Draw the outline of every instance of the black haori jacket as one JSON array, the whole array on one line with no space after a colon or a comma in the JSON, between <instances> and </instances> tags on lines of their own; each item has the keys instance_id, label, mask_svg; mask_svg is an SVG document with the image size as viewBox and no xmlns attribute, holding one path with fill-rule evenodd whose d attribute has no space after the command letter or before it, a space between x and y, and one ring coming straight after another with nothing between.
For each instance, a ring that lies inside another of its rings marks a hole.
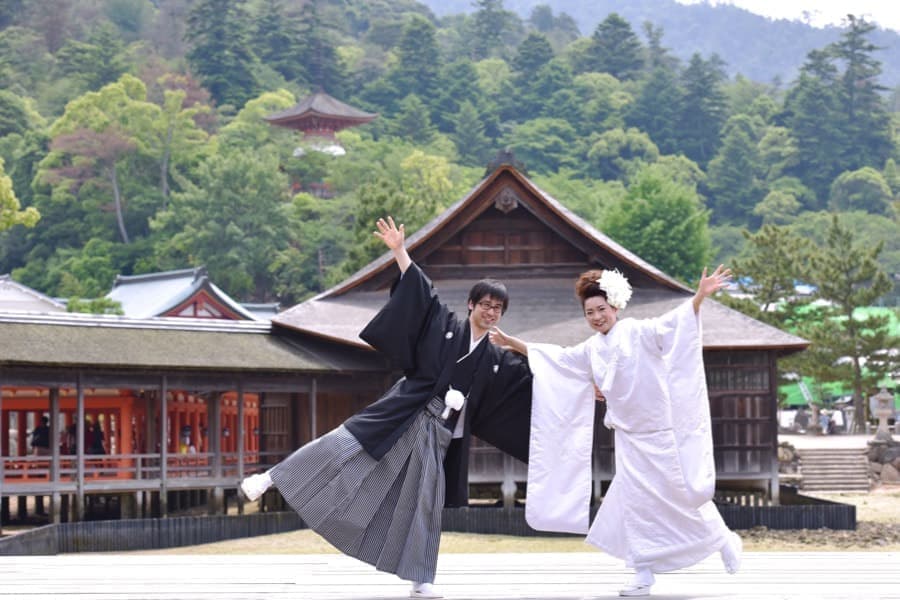
<instances>
[{"instance_id":1,"label":"black haori jacket","mask_svg":"<svg viewBox=\"0 0 900 600\"><path fill-rule=\"evenodd\" d=\"M405 375L378 400L343 423L370 455L379 460L403 434L430 399L435 396L443 397L450 382L457 389L468 390L463 437L452 441L444 461L446 485L446 506L465 506L468 501L468 463L471 433L520 460L527 462L531 406L531 374L526 361L520 355L497 348L485 338L476 351L479 359L469 383L452 376L458 359L469 352L470 329L468 318L459 318L440 302L429 279L414 263L392 287L390 299L359 335L362 339L387 356L395 367L403 370Z\"/></svg>"}]
</instances>

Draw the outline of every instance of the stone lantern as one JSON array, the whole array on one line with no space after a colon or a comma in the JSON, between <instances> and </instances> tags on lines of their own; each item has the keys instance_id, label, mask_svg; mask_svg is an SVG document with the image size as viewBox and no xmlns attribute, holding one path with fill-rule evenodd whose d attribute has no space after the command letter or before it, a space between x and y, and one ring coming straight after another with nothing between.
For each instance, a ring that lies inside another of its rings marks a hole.
<instances>
[{"instance_id":1,"label":"stone lantern","mask_svg":"<svg viewBox=\"0 0 900 600\"><path fill-rule=\"evenodd\" d=\"M878 426L875 435L876 439L891 439L891 435L888 426L888 420L894 416L894 396L883 387L879 393L871 397L873 411L873 415L878 418Z\"/></svg>"}]
</instances>

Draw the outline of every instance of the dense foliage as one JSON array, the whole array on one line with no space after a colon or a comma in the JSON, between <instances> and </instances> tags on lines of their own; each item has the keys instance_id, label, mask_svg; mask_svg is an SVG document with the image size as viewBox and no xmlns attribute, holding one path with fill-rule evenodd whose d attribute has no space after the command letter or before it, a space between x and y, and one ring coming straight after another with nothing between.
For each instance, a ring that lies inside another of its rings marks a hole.
<instances>
[{"instance_id":1,"label":"dense foliage","mask_svg":"<svg viewBox=\"0 0 900 600\"><path fill-rule=\"evenodd\" d=\"M53 12L27 2L0 2L0 272L48 294L91 298L105 294L114 276L205 264L217 283L239 300L297 302L367 263L380 249L370 234L374 217L392 211L413 230L463 195L484 174L484 165L501 149L511 151L537 183L605 233L675 276L690 281L704 264L736 257L762 225L785 227L812 239L826 237L832 214L846 215L855 236L880 250L875 258L881 272L900 273L898 116L883 85L878 31L863 19L851 17L832 42L811 49L789 83L760 82L738 74L717 55L666 48L685 33L611 11L582 35L583 17L533 2L521 17L522 2L479 0L441 18L415 0L55 0ZM291 132L268 125L262 118L319 89L379 116L373 123L338 134L347 154L339 158L316 151ZM890 285L875 300L897 298Z\"/></svg>"}]
</instances>

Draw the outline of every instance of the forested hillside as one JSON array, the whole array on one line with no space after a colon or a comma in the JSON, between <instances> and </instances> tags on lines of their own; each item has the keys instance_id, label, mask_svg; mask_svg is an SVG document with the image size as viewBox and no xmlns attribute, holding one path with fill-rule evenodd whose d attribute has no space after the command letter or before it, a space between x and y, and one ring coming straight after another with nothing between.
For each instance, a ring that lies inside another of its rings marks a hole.
<instances>
[{"instance_id":1,"label":"forested hillside","mask_svg":"<svg viewBox=\"0 0 900 600\"><path fill-rule=\"evenodd\" d=\"M705 264L757 253L765 233L774 228L785 248L798 239L825 253L836 223L873 256L880 273L900 274L898 116L889 101L873 26L856 17L833 39L806 52L794 79L779 84L731 75L719 55L687 52L679 40L698 39L688 28L634 25L616 13L607 13L582 35L572 14L541 5L521 17L498 0L477 0L472 11L439 16L414 0L1 0L0 20L0 272L52 296L91 298L107 293L115 275L206 265L214 281L240 301L299 301L365 264L380 250L371 233L375 217L393 213L412 231L466 193L485 174L485 166L500 150L509 149L536 183L610 236L676 277L690 282ZM359 109L380 114L373 122L338 134L347 155L337 157L305 147L295 132L269 125L262 117L284 109L318 88ZM801 271L800 254L791 254L779 276L815 281L816 273ZM765 64L773 59L748 46L747 58ZM894 303L889 284L874 299Z\"/></svg>"},{"instance_id":2,"label":"forested hillside","mask_svg":"<svg viewBox=\"0 0 900 600\"><path fill-rule=\"evenodd\" d=\"M682 4L672 0L594 0L587 2L580 0L507 0L504 4L507 9L527 19L537 7L546 7L555 12L570 15L582 34L588 35L610 13L615 12L628 21L640 36L645 21L665 31L665 43L676 57L687 61L694 52L704 55L717 54L725 61L729 75L740 74L755 81L771 83L777 80L787 84L795 78L808 52L838 41L841 35L840 27L818 28L796 21L770 19L731 5ZM875 29L868 37L879 49L872 53L883 65L882 84L892 88L900 86L900 33L891 30ZM439 16L472 12L477 8L472 0L423 0ZM847 12L854 12L852 3L847 5Z\"/></svg>"}]
</instances>

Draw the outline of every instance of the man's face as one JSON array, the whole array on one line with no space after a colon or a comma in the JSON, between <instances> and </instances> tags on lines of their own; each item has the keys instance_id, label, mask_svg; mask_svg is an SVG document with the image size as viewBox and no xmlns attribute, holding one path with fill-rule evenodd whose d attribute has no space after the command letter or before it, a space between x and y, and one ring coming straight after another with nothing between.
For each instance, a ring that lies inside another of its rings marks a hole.
<instances>
[{"instance_id":1,"label":"man's face","mask_svg":"<svg viewBox=\"0 0 900 600\"><path fill-rule=\"evenodd\" d=\"M470 311L469 319L472 332L475 337L479 337L497 325L502 317L503 301L490 296L484 296L477 302L469 301L468 307Z\"/></svg>"}]
</instances>

